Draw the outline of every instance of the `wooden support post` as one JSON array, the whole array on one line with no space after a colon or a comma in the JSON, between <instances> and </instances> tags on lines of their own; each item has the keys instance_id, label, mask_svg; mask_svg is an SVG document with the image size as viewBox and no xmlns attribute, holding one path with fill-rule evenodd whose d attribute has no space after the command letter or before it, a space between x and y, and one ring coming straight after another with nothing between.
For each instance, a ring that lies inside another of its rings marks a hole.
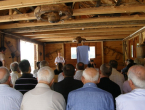
<instances>
[{"instance_id":1,"label":"wooden support post","mask_svg":"<svg viewBox=\"0 0 145 110\"><path fill-rule=\"evenodd\" d=\"M43 44L43 60L45 60L45 48L46 44L44 42Z\"/></svg>"},{"instance_id":2,"label":"wooden support post","mask_svg":"<svg viewBox=\"0 0 145 110\"><path fill-rule=\"evenodd\" d=\"M18 52L20 52L20 39L16 39L17 45L16 44ZM17 62L20 62L21 56L21 52L19 57L17 57Z\"/></svg>"},{"instance_id":3,"label":"wooden support post","mask_svg":"<svg viewBox=\"0 0 145 110\"><path fill-rule=\"evenodd\" d=\"M102 65L104 62L104 50L103 41L101 42L101 46L102 50L101 48L102 52Z\"/></svg>"}]
</instances>

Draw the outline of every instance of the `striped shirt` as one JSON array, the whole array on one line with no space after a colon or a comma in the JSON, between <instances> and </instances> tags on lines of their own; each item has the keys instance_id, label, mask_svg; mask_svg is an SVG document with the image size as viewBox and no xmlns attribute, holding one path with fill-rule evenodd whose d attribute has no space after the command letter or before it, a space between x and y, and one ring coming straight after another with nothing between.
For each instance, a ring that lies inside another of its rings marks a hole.
<instances>
[{"instance_id":1,"label":"striped shirt","mask_svg":"<svg viewBox=\"0 0 145 110\"><path fill-rule=\"evenodd\" d=\"M23 95L18 91L10 87L9 85L5 84L0 84L0 110L20 110L20 106L22 101Z\"/></svg>"},{"instance_id":2,"label":"striped shirt","mask_svg":"<svg viewBox=\"0 0 145 110\"><path fill-rule=\"evenodd\" d=\"M37 79L32 76L34 75L27 73L23 73L21 77L20 78L16 80L15 85L15 87L14 88L19 91L23 94L24 94L30 90L34 88L35 88L35 87L37 83Z\"/></svg>"}]
</instances>

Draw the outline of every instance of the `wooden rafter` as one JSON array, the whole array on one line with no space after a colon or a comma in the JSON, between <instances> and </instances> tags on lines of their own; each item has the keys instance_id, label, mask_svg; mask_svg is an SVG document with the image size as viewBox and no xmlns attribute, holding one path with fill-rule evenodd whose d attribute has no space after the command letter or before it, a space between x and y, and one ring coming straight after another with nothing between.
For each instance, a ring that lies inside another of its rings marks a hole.
<instances>
[{"instance_id":1,"label":"wooden rafter","mask_svg":"<svg viewBox=\"0 0 145 110\"><path fill-rule=\"evenodd\" d=\"M69 30L55 31L41 32L31 33L21 34L19 35L26 36L35 36L50 35L63 34L78 33L85 33L100 32L104 32L102 33L106 32L110 33L111 32L126 32L124 31L130 32L134 32L139 29L141 28L139 27L136 27L132 28L106 28L102 29L104 28L100 29L87 29L81 30L83 29L75 30Z\"/></svg>"},{"instance_id":2,"label":"wooden rafter","mask_svg":"<svg viewBox=\"0 0 145 110\"><path fill-rule=\"evenodd\" d=\"M145 11L144 8L145 10L145 5L138 5L136 6L133 5L129 6L120 6L116 7L112 6L102 7L92 8L76 9L73 10L73 16L87 15L96 14L104 14L119 13L124 13L139 12L143 12ZM4 16L0 16L0 22L5 22L14 21L25 20L29 20L36 19L36 16L35 18L34 13L26 13L24 14L8 15Z\"/></svg>"},{"instance_id":3,"label":"wooden rafter","mask_svg":"<svg viewBox=\"0 0 145 110\"><path fill-rule=\"evenodd\" d=\"M18 23L8 24L4 24L0 26L0 29L4 29L19 28L27 27L42 26L53 25L57 25L72 24L77 24L88 23L92 23L107 22L111 22L124 21L122 22L127 21L132 21L137 20L135 21L145 20L145 15L139 15L141 16L137 15L132 15L134 16L130 16L114 17L109 17L103 18L105 17L95 18L81 19L71 20L67 20L63 22L59 22L54 24L55 23L43 22L38 22L34 23L36 22L24 23Z\"/></svg>"}]
</instances>

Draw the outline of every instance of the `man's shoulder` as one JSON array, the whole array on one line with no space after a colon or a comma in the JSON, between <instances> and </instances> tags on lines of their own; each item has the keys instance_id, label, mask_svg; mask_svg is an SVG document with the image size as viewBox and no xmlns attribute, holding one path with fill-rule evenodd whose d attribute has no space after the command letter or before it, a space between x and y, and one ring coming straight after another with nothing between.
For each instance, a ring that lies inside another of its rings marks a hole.
<instances>
[{"instance_id":1,"label":"man's shoulder","mask_svg":"<svg viewBox=\"0 0 145 110\"><path fill-rule=\"evenodd\" d=\"M9 87L7 91L8 93L9 91L12 96L22 97L23 96L22 93L17 90L13 88Z\"/></svg>"}]
</instances>

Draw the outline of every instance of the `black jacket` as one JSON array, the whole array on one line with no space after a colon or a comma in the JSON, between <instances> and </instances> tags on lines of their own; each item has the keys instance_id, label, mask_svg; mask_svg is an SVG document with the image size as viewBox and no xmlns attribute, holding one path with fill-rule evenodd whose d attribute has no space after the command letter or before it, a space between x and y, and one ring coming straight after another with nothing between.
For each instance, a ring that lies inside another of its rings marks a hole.
<instances>
[{"instance_id":1,"label":"black jacket","mask_svg":"<svg viewBox=\"0 0 145 110\"><path fill-rule=\"evenodd\" d=\"M76 80L72 77L65 77L64 80L61 81L57 83L54 83L52 87L53 90L60 93L64 96L66 102L67 102L67 98L70 91L71 92L73 90L80 88L84 85L83 84L81 81L77 80Z\"/></svg>"}]
</instances>

